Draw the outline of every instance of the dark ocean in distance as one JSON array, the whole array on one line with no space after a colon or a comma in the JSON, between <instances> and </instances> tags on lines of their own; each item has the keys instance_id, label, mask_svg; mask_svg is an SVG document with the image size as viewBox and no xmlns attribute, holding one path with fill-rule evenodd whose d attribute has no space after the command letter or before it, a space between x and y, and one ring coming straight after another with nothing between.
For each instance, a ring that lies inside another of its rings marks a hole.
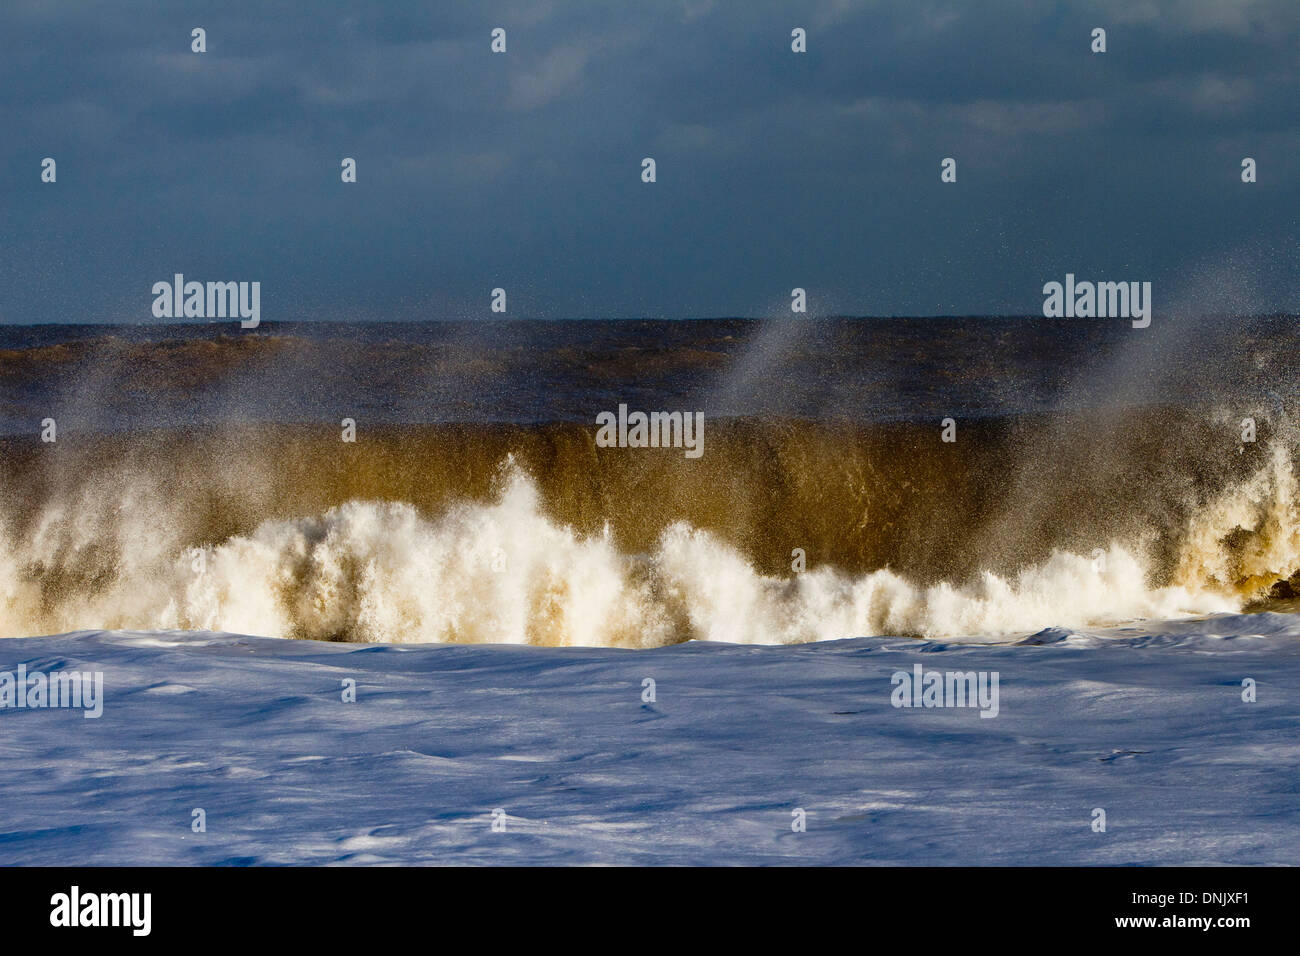
<instances>
[{"instance_id":1,"label":"dark ocean in distance","mask_svg":"<svg viewBox=\"0 0 1300 956\"><path fill-rule=\"evenodd\" d=\"M0 326L0 434L27 434L46 416L77 430L112 431L239 422L333 422L352 416L359 424L465 422L592 422L598 412L626 402L630 408L702 411L710 417L753 416L856 422L936 419L1084 409L1110 404L1193 403L1215 400L1274 403L1280 382L1294 384L1300 325L1292 316L1155 320L1149 329L1132 329L1126 320L1016 318L615 320L382 323L267 322L245 331L237 323L118 326L90 325Z\"/></svg>"}]
</instances>

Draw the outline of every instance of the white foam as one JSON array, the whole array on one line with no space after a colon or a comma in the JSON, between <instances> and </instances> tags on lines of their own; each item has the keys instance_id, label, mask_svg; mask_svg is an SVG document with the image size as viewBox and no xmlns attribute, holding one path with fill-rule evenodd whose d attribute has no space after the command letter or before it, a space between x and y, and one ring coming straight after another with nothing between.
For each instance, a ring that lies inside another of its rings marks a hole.
<instances>
[{"instance_id":1,"label":"white foam","mask_svg":"<svg viewBox=\"0 0 1300 956\"><path fill-rule=\"evenodd\" d=\"M461 503L433 518L406 504L352 501L314 517L263 522L254 531L204 548L200 562L169 536L164 507L143 491L114 507L90 496L49 508L29 540L7 540L0 562L0 632L15 636L89 628L214 630L277 637L408 643L446 642L645 647L692 639L745 643L792 643L860 636L899 635L980 640L1027 634L1049 627L1083 628L1238 611L1241 599L1226 588L1220 541L1232 528L1248 526L1262 533L1256 556L1262 567L1294 567L1300 544L1289 463L1281 457L1256 478L1214 504L1191 531L1175 584L1150 587L1150 568L1133 545L1114 541L1101 556L1059 553L1008 578L986 573L970 583L920 587L886 569L856 576L821 566L782 579L758 573L742 555L709 532L678 523L664 530L654 554L634 555L621 551L609 533L586 538L547 517L534 482L513 466L507 467L494 501ZM97 576L93 586L68 589L57 602L42 601L29 569L75 567L107 549L113 554L112 574Z\"/></svg>"}]
</instances>

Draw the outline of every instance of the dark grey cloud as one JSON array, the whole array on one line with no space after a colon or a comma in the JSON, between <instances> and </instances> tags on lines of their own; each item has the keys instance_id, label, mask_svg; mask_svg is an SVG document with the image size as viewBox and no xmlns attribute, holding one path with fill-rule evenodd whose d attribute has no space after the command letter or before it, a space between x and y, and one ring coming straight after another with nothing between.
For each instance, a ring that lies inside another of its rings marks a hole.
<instances>
[{"instance_id":1,"label":"dark grey cloud","mask_svg":"<svg viewBox=\"0 0 1300 956\"><path fill-rule=\"evenodd\" d=\"M1300 311L1296 259L1300 181L1300 5L1290 0L1185 0L1181 2L716 2L312 3L15 2L0 9L0 242L0 321L148 321L151 283L179 270L197 278L260 279L266 317L455 317L486 314L489 289L506 286L513 315L551 316L768 314L785 308L792 285L807 287L814 311L883 314L1036 312L1042 283L1068 272L1155 281L1158 308L1226 261L1253 263L1241 308ZM1238 163L1247 154L1259 162L1260 182L1243 186ZM958 158L958 184L939 183L939 160ZM59 183L39 183L41 157L58 159ZM341 157L358 159L359 183L339 183ZM189 53L191 27L207 29L209 53ZM657 158L659 183L639 182L641 157ZM489 31L507 28L509 53L489 53ZM792 27L808 29L809 53L789 52ZM1107 28L1109 52L1089 53L1089 31Z\"/></svg>"}]
</instances>

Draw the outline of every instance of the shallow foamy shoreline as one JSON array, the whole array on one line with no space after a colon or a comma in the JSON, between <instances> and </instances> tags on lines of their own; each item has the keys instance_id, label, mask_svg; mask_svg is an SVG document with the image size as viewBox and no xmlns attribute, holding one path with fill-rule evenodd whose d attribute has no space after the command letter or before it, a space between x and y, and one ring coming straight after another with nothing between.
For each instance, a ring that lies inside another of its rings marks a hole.
<instances>
[{"instance_id":1,"label":"shallow foamy shoreline","mask_svg":"<svg viewBox=\"0 0 1300 956\"><path fill-rule=\"evenodd\" d=\"M0 711L6 743L0 754L6 797L0 808L0 864L414 863L1087 864L1294 863L1300 828L1294 805L1295 716L1300 707L1300 634L1290 616L1251 615L1094 634L1042 632L1034 645L994 647L864 638L786 648L690 643L651 651L437 646L360 646L195 633L91 633L0 642L0 665L105 672L104 713L98 721L60 710ZM995 720L971 709L897 709L891 705L891 674L920 664L928 670L998 671L1002 702ZM1243 703L1241 680L1257 681L1258 701ZM1095 808L1107 810L1106 833L1091 829ZM806 811L806 833L791 830L795 808ZM342 702L345 680L355 681L356 703ZM205 811L206 832L192 830L195 808ZM646 677L654 679L655 702L642 702ZM505 833L491 829L496 809L505 810Z\"/></svg>"}]
</instances>

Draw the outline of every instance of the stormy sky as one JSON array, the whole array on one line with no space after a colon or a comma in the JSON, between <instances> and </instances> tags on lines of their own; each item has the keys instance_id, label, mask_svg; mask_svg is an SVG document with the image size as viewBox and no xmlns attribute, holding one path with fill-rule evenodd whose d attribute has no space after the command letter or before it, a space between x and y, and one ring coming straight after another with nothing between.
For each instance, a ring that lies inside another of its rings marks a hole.
<instances>
[{"instance_id":1,"label":"stormy sky","mask_svg":"<svg viewBox=\"0 0 1300 956\"><path fill-rule=\"evenodd\" d=\"M810 313L866 315L1039 314L1044 283L1065 278L1152 281L1156 313L1175 308L1300 312L1300 4L1292 0L1153 0L934 2L707 0L455 2L79 2L5 0L0 22L0 322L151 322L152 284L180 272L190 279L262 282L262 319L488 318L490 290L505 287L512 317L757 316L788 314L791 287L807 288ZM958 160L958 182L940 183L942 158ZM340 182L342 158L357 159L358 182ZM1258 183L1241 183L1241 159L1257 160ZM1090 52L1092 28L1107 29L1107 53ZM492 28L507 30L507 53L490 52ZM657 183L641 182L642 157L657 160ZM206 29L207 53L190 52L192 28ZM57 160L57 183L41 183L42 158ZM808 53L790 51L793 28L807 30Z\"/></svg>"}]
</instances>

